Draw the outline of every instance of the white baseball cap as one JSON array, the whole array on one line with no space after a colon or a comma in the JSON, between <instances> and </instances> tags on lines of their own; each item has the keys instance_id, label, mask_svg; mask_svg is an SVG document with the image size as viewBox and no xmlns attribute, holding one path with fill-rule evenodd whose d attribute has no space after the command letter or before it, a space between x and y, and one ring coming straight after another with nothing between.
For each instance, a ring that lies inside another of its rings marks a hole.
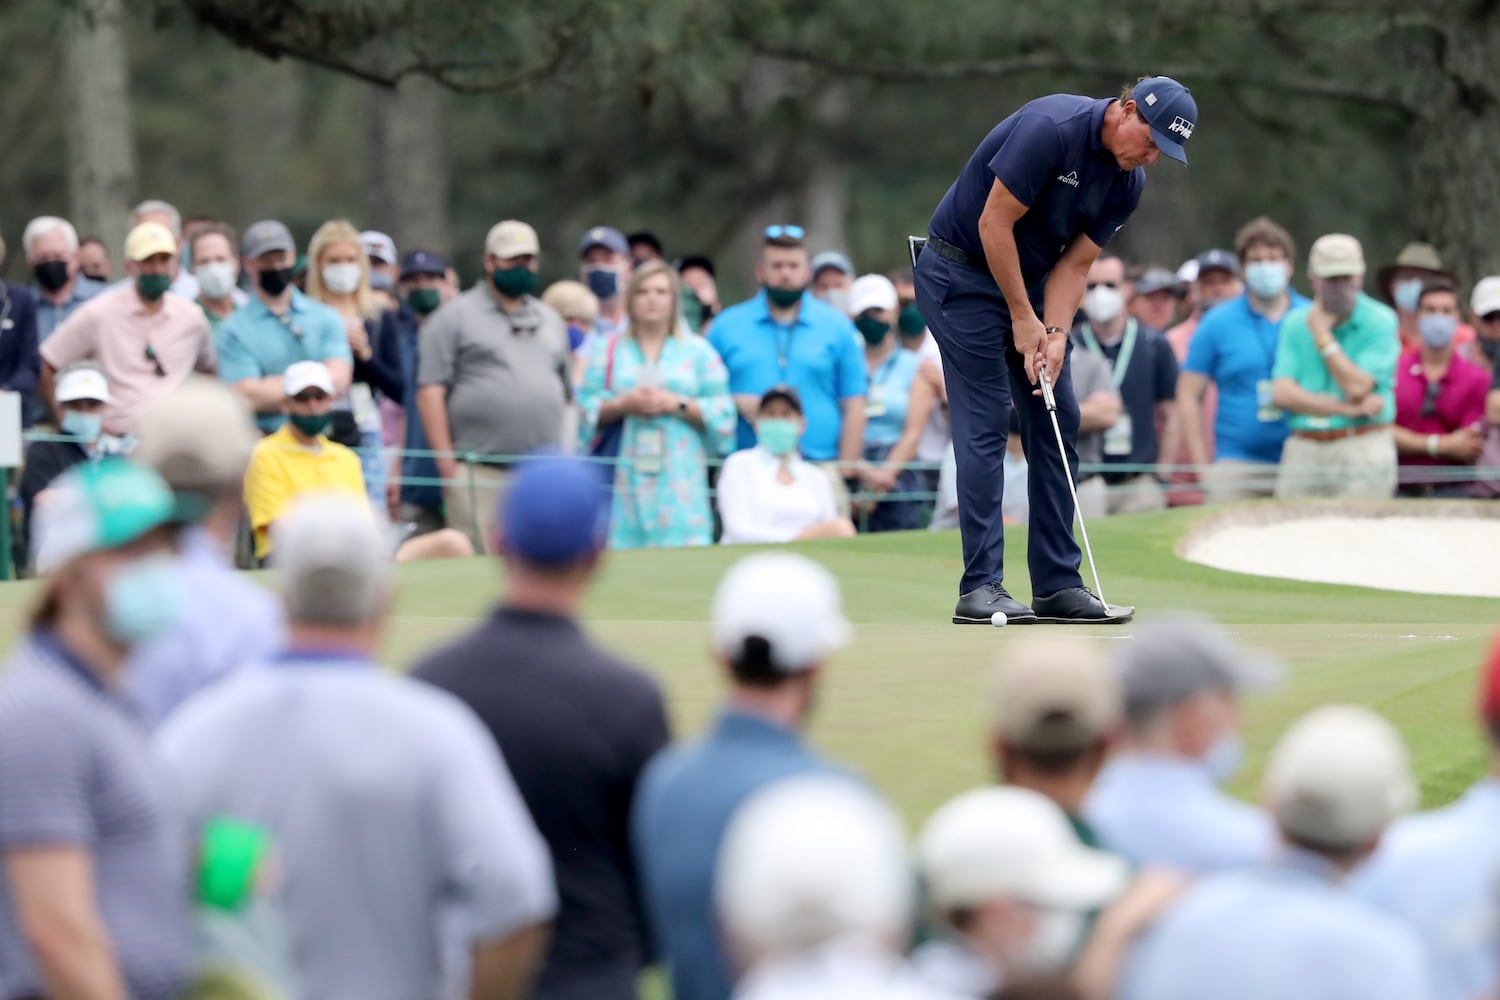
<instances>
[{"instance_id":1,"label":"white baseball cap","mask_svg":"<svg viewBox=\"0 0 1500 1000\"><path fill-rule=\"evenodd\" d=\"M893 938L905 931L913 914L914 892L903 831L897 817L873 794L848 778L817 775L784 779L754 794L735 812L722 840L715 873L715 903L723 926L738 947L763 956L805 949L841 937Z\"/></svg>"},{"instance_id":2,"label":"white baseball cap","mask_svg":"<svg viewBox=\"0 0 1500 1000\"><path fill-rule=\"evenodd\" d=\"M1368 845L1392 821L1415 806L1418 796L1406 747L1394 727L1381 716L1364 707L1335 705L1314 710L1296 721L1279 740L1270 757L1263 783L1265 801L1284 833L1311 844L1337 849L1352 849Z\"/></svg>"},{"instance_id":3,"label":"white baseball cap","mask_svg":"<svg viewBox=\"0 0 1500 1000\"><path fill-rule=\"evenodd\" d=\"M923 876L933 902L943 910L970 906L994 899L1012 899L1045 907L1074 910L1094 909L1111 899L1124 887L1129 869L1123 858L1082 845L1058 804L1030 789L1005 786L974 789L948 801L933 814L919 835L917 852Z\"/></svg>"},{"instance_id":4,"label":"white baseball cap","mask_svg":"<svg viewBox=\"0 0 1500 1000\"><path fill-rule=\"evenodd\" d=\"M810 670L852 639L852 628L844 616L839 584L825 568L804 556L788 553L763 553L739 560L723 577L716 592L711 621L713 650L730 662L740 657L747 639L760 638L769 644L771 661L776 668L789 674Z\"/></svg>"},{"instance_id":5,"label":"white baseball cap","mask_svg":"<svg viewBox=\"0 0 1500 1000\"><path fill-rule=\"evenodd\" d=\"M282 374L285 397L292 398L311 388L318 388L330 396L335 395L330 372L323 363L316 361L300 361L288 366Z\"/></svg>"},{"instance_id":6,"label":"white baseball cap","mask_svg":"<svg viewBox=\"0 0 1500 1000\"><path fill-rule=\"evenodd\" d=\"M1475 285L1471 294L1471 308L1476 317L1482 317L1493 312L1500 311L1500 276L1490 276L1482 279Z\"/></svg>"},{"instance_id":7,"label":"white baseball cap","mask_svg":"<svg viewBox=\"0 0 1500 1000\"><path fill-rule=\"evenodd\" d=\"M96 400L106 404L110 403L110 397L107 379L101 371L92 367L77 367L68 370L58 379L55 390L55 398L58 405L81 400Z\"/></svg>"},{"instance_id":8,"label":"white baseball cap","mask_svg":"<svg viewBox=\"0 0 1500 1000\"><path fill-rule=\"evenodd\" d=\"M849 294L849 308L851 315L856 317L870 309L894 310L899 307L899 296L893 283L883 275L875 274L868 274L858 278L851 286Z\"/></svg>"}]
</instances>

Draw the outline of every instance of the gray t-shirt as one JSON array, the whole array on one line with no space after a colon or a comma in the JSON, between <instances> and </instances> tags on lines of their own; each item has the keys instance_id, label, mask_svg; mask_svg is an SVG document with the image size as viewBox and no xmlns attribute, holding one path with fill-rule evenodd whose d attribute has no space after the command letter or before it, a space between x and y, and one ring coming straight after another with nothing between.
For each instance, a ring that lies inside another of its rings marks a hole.
<instances>
[{"instance_id":1,"label":"gray t-shirt","mask_svg":"<svg viewBox=\"0 0 1500 1000\"><path fill-rule=\"evenodd\" d=\"M264 827L273 840L282 878L278 898L306 997L358 997L362 1000L441 1000L457 984L454 964L474 943L498 939L551 918L558 904L549 854L491 736L468 708L451 695L352 658L292 655L273 664L245 669L194 697L167 720L157 737L195 829L216 816Z\"/></svg>"},{"instance_id":2,"label":"gray t-shirt","mask_svg":"<svg viewBox=\"0 0 1500 1000\"><path fill-rule=\"evenodd\" d=\"M25 638L0 676L0 853L24 847L73 847L88 853L94 868L95 898L130 996L136 1000L166 1000L180 996L190 978L192 955L188 876L191 852L144 731L116 694L108 691L84 667L69 659L47 632ZM4 868L0 865L0 999L44 993L31 948L19 928Z\"/></svg>"},{"instance_id":3,"label":"gray t-shirt","mask_svg":"<svg viewBox=\"0 0 1500 1000\"><path fill-rule=\"evenodd\" d=\"M421 386L442 385L447 389L447 410L455 451L489 455L522 456L542 447L560 444L570 385L570 350L565 324L559 314L536 298L526 297L518 311L506 313L486 285L477 285L434 313L425 325L421 335L418 381Z\"/></svg>"},{"instance_id":4,"label":"gray t-shirt","mask_svg":"<svg viewBox=\"0 0 1500 1000\"><path fill-rule=\"evenodd\" d=\"M1116 395L1111 368L1103 359L1087 350L1075 349L1070 352L1067 368L1072 374L1075 396L1080 404L1092 395L1101 392ZM1103 444L1104 432L1100 430L1080 434L1077 446L1079 462L1098 464L1103 462ZM1081 479L1097 473L1080 473Z\"/></svg>"}]
</instances>

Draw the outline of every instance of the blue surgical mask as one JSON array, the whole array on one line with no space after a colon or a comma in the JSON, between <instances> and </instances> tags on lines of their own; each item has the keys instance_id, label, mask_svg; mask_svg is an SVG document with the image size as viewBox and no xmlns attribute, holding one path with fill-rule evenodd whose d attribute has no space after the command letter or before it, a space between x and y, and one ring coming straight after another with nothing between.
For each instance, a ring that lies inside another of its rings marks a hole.
<instances>
[{"instance_id":1,"label":"blue surgical mask","mask_svg":"<svg viewBox=\"0 0 1500 1000\"><path fill-rule=\"evenodd\" d=\"M1276 299L1286 291L1289 279L1286 265L1279 261L1255 261L1247 264L1244 273L1246 285L1254 297L1264 300Z\"/></svg>"},{"instance_id":2,"label":"blue surgical mask","mask_svg":"<svg viewBox=\"0 0 1500 1000\"><path fill-rule=\"evenodd\" d=\"M126 647L133 647L156 637L175 626L179 620L184 600L184 588L175 560L169 555L162 553L149 556L120 567L109 580L105 590L106 630L115 641Z\"/></svg>"},{"instance_id":3,"label":"blue surgical mask","mask_svg":"<svg viewBox=\"0 0 1500 1000\"><path fill-rule=\"evenodd\" d=\"M593 294L601 300L610 299L616 296L619 290L619 275L613 268L595 267L588 269L585 273L585 280L588 287Z\"/></svg>"},{"instance_id":4,"label":"blue surgical mask","mask_svg":"<svg viewBox=\"0 0 1500 1000\"><path fill-rule=\"evenodd\" d=\"M1222 733L1204 756L1203 765L1216 783L1223 784L1232 778L1242 766L1244 757L1244 748L1242 738L1237 731L1230 730Z\"/></svg>"},{"instance_id":5,"label":"blue surgical mask","mask_svg":"<svg viewBox=\"0 0 1500 1000\"><path fill-rule=\"evenodd\" d=\"M98 439L102 431L102 415L98 413L89 413L65 409L61 415L60 427L63 433L73 436L82 442L91 443Z\"/></svg>"},{"instance_id":6,"label":"blue surgical mask","mask_svg":"<svg viewBox=\"0 0 1500 1000\"><path fill-rule=\"evenodd\" d=\"M1414 312L1418 307L1423 283L1421 278L1409 278L1395 283L1392 290L1393 301L1399 310L1407 312Z\"/></svg>"},{"instance_id":7,"label":"blue surgical mask","mask_svg":"<svg viewBox=\"0 0 1500 1000\"><path fill-rule=\"evenodd\" d=\"M1458 317L1451 315L1429 313L1420 315L1418 321L1419 333L1424 344L1435 350L1446 348L1454 338L1458 325Z\"/></svg>"}]
</instances>

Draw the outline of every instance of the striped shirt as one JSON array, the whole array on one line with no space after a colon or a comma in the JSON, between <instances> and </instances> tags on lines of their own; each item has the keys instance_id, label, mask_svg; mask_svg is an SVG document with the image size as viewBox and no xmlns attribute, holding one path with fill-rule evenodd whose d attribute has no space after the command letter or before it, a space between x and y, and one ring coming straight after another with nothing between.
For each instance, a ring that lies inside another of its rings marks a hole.
<instances>
[{"instance_id":1,"label":"striped shirt","mask_svg":"<svg viewBox=\"0 0 1500 1000\"><path fill-rule=\"evenodd\" d=\"M152 757L143 729L118 696L107 690L93 673L66 653L49 632L36 632L23 640L0 677L0 853L28 847L73 847L88 852L94 868L95 902L110 937L117 964L133 1000L178 997L188 981L191 961L187 874L189 852L164 794L160 767ZM31 951L21 932L4 870L0 867L0 999L42 994L42 982Z\"/></svg>"}]
</instances>

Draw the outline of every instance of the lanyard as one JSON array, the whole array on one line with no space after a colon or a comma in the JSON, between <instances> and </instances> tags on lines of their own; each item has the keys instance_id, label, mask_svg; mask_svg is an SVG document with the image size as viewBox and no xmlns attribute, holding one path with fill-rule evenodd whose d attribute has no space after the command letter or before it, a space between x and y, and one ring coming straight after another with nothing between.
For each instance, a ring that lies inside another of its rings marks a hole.
<instances>
[{"instance_id":1,"label":"lanyard","mask_svg":"<svg viewBox=\"0 0 1500 1000\"><path fill-rule=\"evenodd\" d=\"M901 348L897 347L893 351L890 357L879 365L870 378L871 385L882 387L888 382L896 364L900 357Z\"/></svg>"},{"instance_id":2,"label":"lanyard","mask_svg":"<svg viewBox=\"0 0 1500 1000\"><path fill-rule=\"evenodd\" d=\"M788 376L789 362L789 355L795 322L791 325L785 326L776 323L776 340L780 381L785 382Z\"/></svg>"},{"instance_id":3,"label":"lanyard","mask_svg":"<svg viewBox=\"0 0 1500 1000\"><path fill-rule=\"evenodd\" d=\"M1124 380L1133 352L1138 331L1138 323L1133 317L1127 320L1125 333L1117 359L1112 364L1087 323L1082 324L1080 331L1086 346L1091 352L1111 364L1114 387L1119 390Z\"/></svg>"}]
</instances>

